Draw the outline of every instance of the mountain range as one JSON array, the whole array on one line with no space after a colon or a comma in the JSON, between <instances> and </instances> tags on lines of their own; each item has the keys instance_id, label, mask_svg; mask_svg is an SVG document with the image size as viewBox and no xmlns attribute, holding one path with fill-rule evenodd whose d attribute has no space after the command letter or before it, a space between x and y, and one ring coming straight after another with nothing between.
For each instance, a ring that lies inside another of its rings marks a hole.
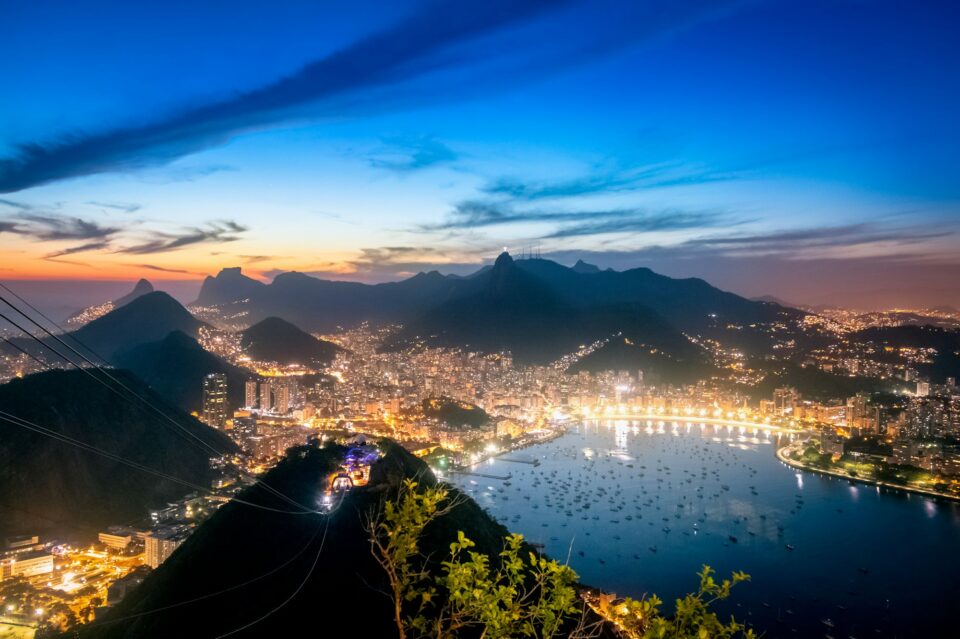
<instances>
[{"instance_id":1,"label":"mountain range","mask_svg":"<svg viewBox=\"0 0 960 639\"><path fill-rule=\"evenodd\" d=\"M397 282L371 285L320 279L296 272L280 274L268 285L243 275L238 269L228 269L205 281L196 303L203 306L219 304L226 314L244 314L254 321L275 315L311 331L329 331L339 327L353 327L364 321L405 324L403 329L386 347L393 350L417 344L472 347L481 350L511 350L520 361L543 362L596 340L622 334L635 343L688 361L699 356L682 334L723 335L738 346L763 350L770 342L761 325L801 317L803 312L768 302L754 301L720 290L699 279L673 279L642 268L619 272L580 262L571 269L546 259L515 260L505 252L490 266L464 277L428 272Z\"/></svg>"}]
</instances>

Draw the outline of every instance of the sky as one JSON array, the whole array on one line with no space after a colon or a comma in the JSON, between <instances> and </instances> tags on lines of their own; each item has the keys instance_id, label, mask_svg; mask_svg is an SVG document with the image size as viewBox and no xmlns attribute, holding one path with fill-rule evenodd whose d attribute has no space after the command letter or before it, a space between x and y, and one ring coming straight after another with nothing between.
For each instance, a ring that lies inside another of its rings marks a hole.
<instances>
[{"instance_id":1,"label":"sky","mask_svg":"<svg viewBox=\"0 0 960 639\"><path fill-rule=\"evenodd\" d=\"M960 305L960 122L960 4L954 2L842 0L711 0L411 2L48 2L0 3L0 279L38 290L103 291L141 277L189 296L204 276L233 265L264 281L291 269L329 278L371 282L396 280L420 272L471 273L506 248L514 255L533 250L567 265L580 259L616 270L644 266L674 277L697 277L746 296L773 295L788 302L863 307Z\"/></svg>"}]
</instances>

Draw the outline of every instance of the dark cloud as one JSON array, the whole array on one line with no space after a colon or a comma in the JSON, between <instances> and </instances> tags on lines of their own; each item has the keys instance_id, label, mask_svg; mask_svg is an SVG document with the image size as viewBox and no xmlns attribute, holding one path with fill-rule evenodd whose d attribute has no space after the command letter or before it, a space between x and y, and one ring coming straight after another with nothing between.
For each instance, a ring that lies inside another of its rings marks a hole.
<instances>
[{"instance_id":1,"label":"dark cloud","mask_svg":"<svg viewBox=\"0 0 960 639\"><path fill-rule=\"evenodd\" d=\"M153 232L147 240L138 244L122 248L115 252L124 254L143 255L167 252L177 250L192 245L203 243L222 243L235 241L239 239L238 235L248 230L245 226L229 220L209 222L204 228L196 227L187 228L180 233Z\"/></svg>"},{"instance_id":2,"label":"dark cloud","mask_svg":"<svg viewBox=\"0 0 960 639\"><path fill-rule=\"evenodd\" d=\"M952 235L953 231L888 227L864 223L849 225L795 230L762 234L732 235L696 238L682 244L683 250L729 253L758 253L801 254L812 249L821 249L843 247L853 247L875 244L891 244L899 246L909 246Z\"/></svg>"},{"instance_id":3,"label":"dark cloud","mask_svg":"<svg viewBox=\"0 0 960 639\"><path fill-rule=\"evenodd\" d=\"M136 267L155 271L167 273L182 274L190 274L192 275L196 273L187 270L163 267L155 265L149 264L135 264Z\"/></svg>"},{"instance_id":4,"label":"dark cloud","mask_svg":"<svg viewBox=\"0 0 960 639\"><path fill-rule=\"evenodd\" d=\"M717 227L736 223L727 216L711 211L650 210L638 208L592 210L563 210L539 209L517 210L508 203L477 200L471 200L459 203L443 223L421 226L420 231L433 231L474 228L521 223L558 223L560 227L541 237L545 239L629 232L645 232Z\"/></svg>"},{"instance_id":5,"label":"dark cloud","mask_svg":"<svg viewBox=\"0 0 960 639\"><path fill-rule=\"evenodd\" d=\"M46 143L33 142L20 145L14 157L0 161L0 192L12 192L60 179L112 171L136 169L165 163L211 146L222 144L242 131L290 117L292 109L325 99L340 97L359 90L372 90L423 75L458 60L457 56L443 57L447 49L554 8L563 3L544 0L489 0L476 3L434 2L398 24L305 66L298 71L268 86L219 102L192 109L152 124L87 135L71 135Z\"/></svg>"},{"instance_id":6,"label":"dark cloud","mask_svg":"<svg viewBox=\"0 0 960 639\"><path fill-rule=\"evenodd\" d=\"M418 137L416 138L400 138L384 139L382 147L376 151L368 160L370 166L399 172L407 172L442 164L450 163L458 159L458 154L441 142L431 137Z\"/></svg>"},{"instance_id":7,"label":"dark cloud","mask_svg":"<svg viewBox=\"0 0 960 639\"><path fill-rule=\"evenodd\" d=\"M90 201L86 203L93 206L115 210L127 213L132 213L141 209L142 205L135 203L113 202Z\"/></svg>"},{"instance_id":8,"label":"dark cloud","mask_svg":"<svg viewBox=\"0 0 960 639\"><path fill-rule=\"evenodd\" d=\"M322 58L267 86L220 101L184 111L154 123L97 133L68 135L45 142L31 142L20 145L13 156L0 161L0 193L17 191L64 178L162 165L189 154L224 143L243 132L299 118L327 115L343 116L485 94L528 82L531 77L553 74L559 70L583 64L616 49L666 34L743 4L743 0L652 0L645 2L550 0L487 0L483 2L430 2L398 24ZM522 28L535 18L563 10L602 18L602 24L588 30L570 30L564 21L541 19L536 35ZM493 46L492 35L501 35L505 41Z\"/></svg>"},{"instance_id":9,"label":"dark cloud","mask_svg":"<svg viewBox=\"0 0 960 639\"><path fill-rule=\"evenodd\" d=\"M85 240L109 238L119 232L119 228L102 226L95 222L76 217L49 214L27 213L16 218L22 223L19 227L19 233L44 241L69 240Z\"/></svg>"},{"instance_id":10,"label":"dark cloud","mask_svg":"<svg viewBox=\"0 0 960 639\"><path fill-rule=\"evenodd\" d=\"M602 219L590 222L565 226L546 235L541 239L553 239L619 233L637 233L711 228L722 225L727 226L743 223L729 220L726 216L712 212L660 211L656 212L642 211L635 211L633 215Z\"/></svg>"},{"instance_id":11,"label":"dark cloud","mask_svg":"<svg viewBox=\"0 0 960 639\"><path fill-rule=\"evenodd\" d=\"M110 244L110 240L95 240L97 241L90 242L75 246L51 253L45 256L44 259L53 260L65 256L85 252L106 249Z\"/></svg>"},{"instance_id":12,"label":"dark cloud","mask_svg":"<svg viewBox=\"0 0 960 639\"><path fill-rule=\"evenodd\" d=\"M663 176L677 166L665 163L656 165L629 169L598 169L590 174L569 179L547 181L525 180L514 177L502 177L492 181L481 188L481 191L489 195L504 196L520 200L535 200L585 196L603 193L613 193L638 189L644 181L648 181L654 178L663 179Z\"/></svg>"},{"instance_id":13,"label":"dark cloud","mask_svg":"<svg viewBox=\"0 0 960 639\"><path fill-rule=\"evenodd\" d=\"M933 254L928 250L916 250L918 245L951 235L949 231L926 229L887 227L875 224L856 224L841 226L812 228L756 234L730 234L719 236L696 238L670 245L653 245L630 250L588 251L557 251L549 253L550 258L563 262L580 258L592 260L617 269L628 268L644 263L691 263L706 260L759 258L771 257L792 263L807 261L827 260L831 262L860 259L862 255L858 248L881 245L886 248L874 258L887 263L929 261Z\"/></svg>"}]
</instances>

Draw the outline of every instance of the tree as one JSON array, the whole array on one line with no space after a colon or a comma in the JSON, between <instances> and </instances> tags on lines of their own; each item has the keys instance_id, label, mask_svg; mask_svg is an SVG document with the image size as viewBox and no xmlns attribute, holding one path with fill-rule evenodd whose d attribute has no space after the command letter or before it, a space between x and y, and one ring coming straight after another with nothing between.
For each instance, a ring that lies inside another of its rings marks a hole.
<instances>
[{"instance_id":1,"label":"tree","mask_svg":"<svg viewBox=\"0 0 960 639\"><path fill-rule=\"evenodd\" d=\"M638 600L627 598L615 604L608 598L600 597L598 606L600 614L615 623L626 636L647 639L731 639L735 637L754 639L756 635L753 630L731 618L730 623L724 624L710 608L714 603L728 598L734 585L751 579L745 572L734 572L730 578L717 583L712 568L705 565L699 573L700 583L698 591L676 600L676 608L673 617L665 617L660 613L661 600L655 595Z\"/></svg>"},{"instance_id":2,"label":"tree","mask_svg":"<svg viewBox=\"0 0 960 639\"><path fill-rule=\"evenodd\" d=\"M509 535L495 561L485 554L473 551L474 543L460 530L438 575L431 574L420 551L419 540L428 523L450 511L459 504L443 486L421 487L415 481L405 480L396 501L386 501L382 510L369 516L366 524L372 553L387 575L394 609L394 619L401 639L427 638L446 639L457 637L467 631L484 639L506 639L512 637L553 638L568 624L573 628L570 636L589 637L597 628L586 623L585 609L576 592L577 574L567 566L524 550L523 536Z\"/></svg>"},{"instance_id":3,"label":"tree","mask_svg":"<svg viewBox=\"0 0 960 639\"><path fill-rule=\"evenodd\" d=\"M622 635L634 639L755 639L755 632L733 619L724 625L710 608L715 602L727 599L735 585L751 578L740 571L718 583L710 566L702 566L698 591L677 600L673 617L664 617L660 611L662 601L654 595L638 600L627 598L614 602L613 595L591 594L581 597L577 574L568 566L525 549L522 535L509 534L500 553L494 558L474 550L476 544L460 530L439 570L429 570L418 541L429 523L453 510L459 503L443 486L423 487L413 480L404 480L396 500L387 500L380 510L369 514L366 523L372 553L387 575L399 639L454 639L465 636L493 639L566 637L576 639L598 636L605 622L611 622Z\"/></svg>"}]
</instances>

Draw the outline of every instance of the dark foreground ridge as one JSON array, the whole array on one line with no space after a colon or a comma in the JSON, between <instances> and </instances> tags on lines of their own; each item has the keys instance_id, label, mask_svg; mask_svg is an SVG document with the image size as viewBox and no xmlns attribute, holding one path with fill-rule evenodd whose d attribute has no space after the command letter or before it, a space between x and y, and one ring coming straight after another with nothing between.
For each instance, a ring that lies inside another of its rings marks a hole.
<instances>
[{"instance_id":1,"label":"dark foreground ridge","mask_svg":"<svg viewBox=\"0 0 960 639\"><path fill-rule=\"evenodd\" d=\"M100 620L69 635L86 639L145 639L180 636L216 637L261 619L232 637L284 637L343 636L388 638L398 636L392 621L390 600L380 592L388 588L383 572L372 556L364 523L364 515L396 495L403 478L414 478L428 486L436 481L426 465L395 444L386 444L384 457L372 467L369 485L352 489L330 515L291 515L266 512L233 502L223 507L201 527L135 591ZM264 478L267 483L305 505L318 505L328 474L336 468L344 450L337 446L296 448ZM434 570L460 529L478 544L475 550L493 555L500 551L508 529L491 519L476 503L467 498L450 513L428 525L422 544L423 554L433 557ZM242 498L278 508L282 504L255 485Z\"/></svg>"}]
</instances>

